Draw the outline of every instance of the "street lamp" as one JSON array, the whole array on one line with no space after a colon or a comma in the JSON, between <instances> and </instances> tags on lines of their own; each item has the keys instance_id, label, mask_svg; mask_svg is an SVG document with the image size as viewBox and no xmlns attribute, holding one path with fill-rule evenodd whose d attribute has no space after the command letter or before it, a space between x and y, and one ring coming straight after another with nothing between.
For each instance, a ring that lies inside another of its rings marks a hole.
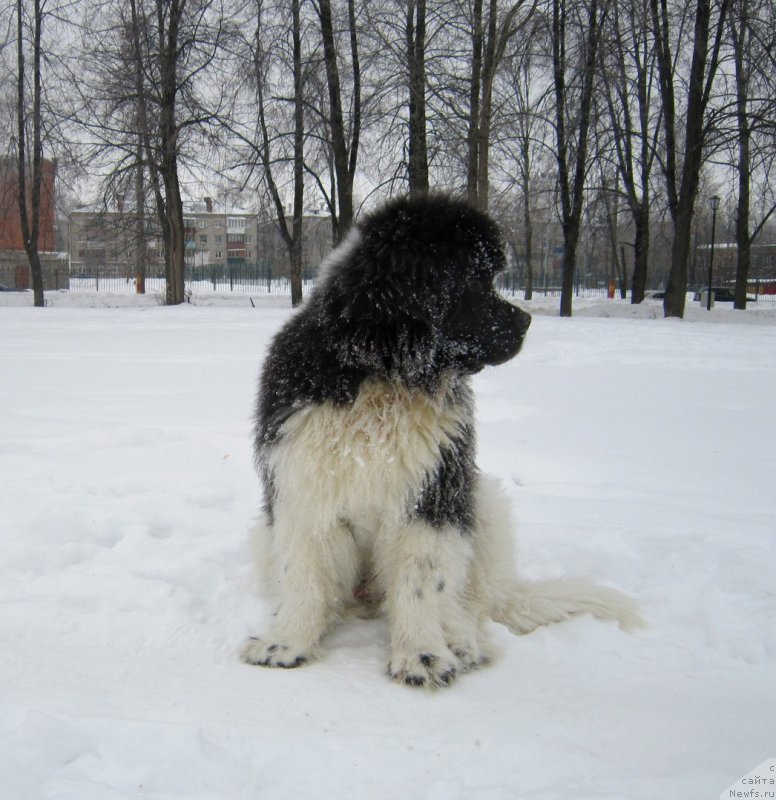
<instances>
[{"instance_id":1,"label":"street lamp","mask_svg":"<svg viewBox=\"0 0 776 800\"><path fill-rule=\"evenodd\" d=\"M710 203L712 210L712 224L711 241L708 278L707 305L707 310L711 309L712 284L714 255L715 237L716 215L720 202L720 197L715 195L710 198Z\"/></svg>"}]
</instances>

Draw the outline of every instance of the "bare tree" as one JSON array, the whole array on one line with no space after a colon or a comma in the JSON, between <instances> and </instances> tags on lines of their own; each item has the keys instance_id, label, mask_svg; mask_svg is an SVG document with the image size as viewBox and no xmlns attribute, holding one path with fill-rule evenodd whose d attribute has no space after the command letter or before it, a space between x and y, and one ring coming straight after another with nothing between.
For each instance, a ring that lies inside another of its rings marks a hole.
<instances>
[{"instance_id":1,"label":"bare tree","mask_svg":"<svg viewBox=\"0 0 776 800\"><path fill-rule=\"evenodd\" d=\"M269 195L290 260L294 304L301 299L303 203L329 206L335 243L343 238L358 209L359 187L382 194L401 186L421 195L434 186L463 191L482 208L493 205L517 232L510 237L531 294L542 205L536 187L557 177L557 208L563 235L561 315L571 315L576 263L602 255L622 276L625 262L618 238L631 218L634 231L632 302L642 300L647 284L651 229L668 209L673 229L665 314L683 315L696 202L705 164L712 158L736 175L738 267L736 307L744 307L752 244L776 211L768 186L774 151L774 4L765 0L693 0L689 7L667 0L377 0L253 0L249 3L226 0L101 0L79 10L100 21L99 31L83 26L83 67L72 67L73 84L81 86L81 106L72 114L90 134L92 176L102 179L103 198L123 199L138 289L143 289L150 220L164 244L169 303L185 299L183 200L193 182L209 180L222 165L214 145L223 131L230 134L228 160L241 166L239 180ZM6 4L16 39L12 86L15 96L13 141L19 161L19 210L30 250L39 239L42 150L51 150L45 101L47 53L36 52L57 0L15 0ZM231 117L231 97L239 88L246 103L239 123ZM521 34L527 18L542 24L546 37ZM42 298L42 279L28 250L37 300ZM655 192L654 164L663 171L666 191ZM239 67L233 29L245 30ZM585 233L586 213L597 229Z\"/></svg>"},{"instance_id":2,"label":"bare tree","mask_svg":"<svg viewBox=\"0 0 776 800\"><path fill-rule=\"evenodd\" d=\"M369 36L365 38L374 54L371 60L371 78L367 76L371 91L371 128L367 141L376 157L364 160L366 165L374 164L373 180L377 184L376 191L395 190L398 185L414 193L424 194L432 187L459 190L465 183L466 127L470 70L470 48L469 13L462 0L381 0L364 5Z\"/></svg>"},{"instance_id":3,"label":"bare tree","mask_svg":"<svg viewBox=\"0 0 776 800\"><path fill-rule=\"evenodd\" d=\"M143 157L144 149L143 137L140 131L147 129L147 122L144 120L140 102L137 106L137 124L138 132L136 138L135 154L134 185L135 224L133 242L136 293L145 294L147 256L146 223L146 190L144 161ZM138 63L135 72L135 78L139 97L142 91L142 71Z\"/></svg>"},{"instance_id":4,"label":"bare tree","mask_svg":"<svg viewBox=\"0 0 776 800\"><path fill-rule=\"evenodd\" d=\"M426 0L408 0L405 25L408 69L408 180L410 194L426 194L429 190L429 176L426 119Z\"/></svg>"},{"instance_id":5,"label":"bare tree","mask_svg":"<svg viewBox=\"0 0 776 800\"><path fill-rule=\"evenodd\" d=\"M657 153L657 138L660 128L653 112L653 86L655 79L655 51L649 13L649 0L629 0L625 3L614 3L607 30L611 32L609 46L604 48L603 76L612 135L612 145L625 199L631 214L634 226L634 266L631 287L631 302L635 304L642 302L645 295L649 257L651 193L650 186L652 169Z\"/></svg>"},{"instance_id":6,"label":"bare tree","mask_svg":"<svg viewBox=\"0 0 776 800\"><path fill-rule=\"evenodd\" d=\"M688 265L693 217L705 147L710 129L707 115L719 61L729 0L719 0L715 14L714 0L696 0L689 10L693 11L692 52L683 117L684 139L681 148L677 141L677 133L680 129L677 105L679 75L675 67L675 57L672 50L676 37L677 20L671 14L667 0L650 0L652 22L656 48L664 138L664 170L669 210L673 224L673 238L670 269L664 300L664 312L666 317L683 317L688 280Z\"/></svg>"},{"instance_id":7,"label":"bare tree","mask_svg":"<svg viewBox=\"0 0 776 800\"><path fill-rule=\"evenodd\" d=\"M776 202L766 203L757 222L752 221L751 196L753 175L763 161L772 162L776 149L776 82L774 75L776 60L773 56L776 41L772 5L753 0L732 0L728 21L730 42L732 46L735 70L735 138L736 146L735 169L738 187L735 220L735 235L737 250L737 261L734 308L746 309L752 245L776 209Z\"/></svg>"},{"instance_id":8,"label":"bare tree","mask_svg":"<svg viewBox=\"0 0 776 800\"><path fill-rule=\"evenodd\" d=\"M45 306L41 258L38 250L41 210L41 192L43 177L42 110L42 78L41 65L43 53L42 39L45 10L41 0L33 0L31 19L27 5L21 0L16 0L17 62L17 97L16 164L18 183L18 205L22 237L31 272L35 307ZM28 47L26 35L31 32L32 69L30 74L25 55ZM31 127L31 152L28 153L29 131ZM31 172L28 174L28 156Z\"/></svg>"},{"instance_id":9,"label":"bare tree","mask_svg":"<svg viewBox=\"0 0 776 800\"><path fill-rule=\"evenodd\" d=\"M291 23L290 28L293 89L291 101L293 106L291 167L293 200L291 225L289 227L284 199L278 181L277 171L287 167L287 160L273 153L273 146L281 137L276 135L270 127L267 98L269 76L276 66L264 45L279 33L267 24L263 0L256 0L255 11L256 28L251 47L254 72L253 76L257 109L258 139L243 135L242 139L258 157L262 178L274 207L277 226L288 252L292 305L296 306L302 302L302 258L304 195L305 119L305 66L303 62L301 4L300 0L291 0Z\"/></svg>"},{"instance_id":10,"label":"bare tree","mask_svg":"<svg viewBox=\"0 0 776 800\"><path fill-rule=\"evenodd\" d=\"M559 193L564 247L562 266L560 316L571 316L574 279L588 163L589 134L593 109L593 92L602 24L607 12L606 4L599 4L599 0L592 0L572 6L571 0L552 0L552 48Z\"/></svg>"},{"instance_id":11,"label":"bare tree","mask_svg":"<svg viewBox=\"0 0 776 800\"><path fill-rule=\"evenodd\" d=\"M171 306L185 301L185 241L182 198L179 175L179 120L177 112L178 98L181 87L179 82L180 56L183 51L180 39L181 27L186 9L186 0L155 0L157 45L155 56L158 60L159 80L159 126L158 157L154 163L162 180L164 191L163 203L159 211L165 222L166 302Z\"/></svg>"},{"instance_id":12,"label":"bare tree","mask_svg":"<svg viewBox=\"0 0 776 800\"><path fill-rule=\"evenodd\" d=\"M482 86L483 54L484 33L483 22L483 0L474 0L472 7L472 49L469 100L469 116L467 128L467 167L466 180L467 198L471 203L476 204L479 184L478 177L478 169L479 165L478 152L479 139L478 132Z\"/></svg>"},{"instance_id":13,"label":"bare tree","mask_svg":"<svg viewBox=\"0 0 776 800\"><path fill-rule=\"evenodd\" d=\"M353 200L353 184L356 172L361 131L361 78L355 4L354 0L347 0L347 24L353 92L349 142L346 128L336 40L332 16L331 0L318 0L317 8L320 24L328 89L331 138L338 202L338 215L336 221L336 240L341 241L352 224L354 215Z\"/></svg>"},{"instance_id":14,"label":"bare tree","mask_svg":"<svg viewBox=\"0 0 776 800\"><path fill-rule=\"evenodd\" d=\"M504 131L497 149L502 151L498 162L509 192L517 191L517 208L522 236L513 237L523 243L522 252L524 260L524 295L526 300L532 300L535 274L534 215L540 201L540 173L548 173L546 160L552 153L547 141L549 127L544 116L551 87L544 74L541 60L532 47L517 47L508 59L504 72L502 93L506 96L501 114ZM549 45L547 27L537 23L531 26L528 36L533 40ZM534 49L540 51L541 44Z\"/></svg>"},{"instance_id":15,"label":"bare tree","mask_svg":"<svg viewBox=\"0 0 776 800\"><path fill-rule=\"evenodd\" d=\"M604 224L606 228L609 245L611 266L609 280L614 280L619 287L621 299L625 299L627 295L627 270L624 246L620 241L619 211L621 198L621 192L619 188L619 174L612 168L607 159L603 158L599 155L597 164L600 174L600 186L599 199L604 211Z\"/></svg>"},{"instance_id":16,"label":"bare tree","mask_svg":"<svg viewBox=\"0 0 776 800\"><path fill-rule=\"evenodd\" d=\"M494 113L493 98L495 78L506 52L509 42L528 22L537 6L534 1L524 15L519 14L527 0L510 4L506 11L500 13L498 0L488 0L487 14L483 17L484 7L483 0L474 0L472 20L472 50L469 101L469 116L467 128L467 198L483 210L487 210L489 202L489 165L491 133Z\"/></svg>"},{"instance_id":17,"label":"bare tree","mask_svg":"<svg viewBox=\"0 0 776 800\"><path fill-rule=\"evenodd\" d=\"M150 192L158 202L163 202L161 185L150 154L155 150L155 134L151 124L153 100L153 71L150 66L149 45L151 24L142 0L130 0L126 3L90 6L83 11L86 24L78 26L84 35L69 77L69 92L74 108L70 118L78 120L82 162L89 167L93 184L91 188L100 198L104 210L121 205L121 215L105 216L123 237L130 240L137 293L144 293L148 253Z\"/></svg>"},{"instance_id":18,"label":"bare tree","mask_svg":"<svg viewBox=\"0 0 776 800\"><path fill-rule=\"evenodd\" d=\"M180 170L189 169L222 129L220 125L230 107L232 88L228 83L207 80L226 55L231 34L221 0L111 0L86 12L93 15L83 29L90 31L95 17L104 25L99 36L86 35L84 51L88 61L80 71L88 78L74 73L74 83L81 86L81 125L92 137L92 162L108 168L105 183L107 197L120 185L123 194L135 196L136 268L140 274L139 287L143 287L141 259L145 252L145 196L149 192L155 205L157 226L163 243L166 278L166 302L177 305L185 300L185 237Z\"/></svg>"},{"instance_id":19,"label":"bare tree","mask_svg":"<svg viewBox=\"0 0 776 800\"><path fill-rule=\"evenodd\" d=\"M292 291L292 306L300 305L302 298L302 286L301 273L304 200L304 105L301 36L300 0L291 0L292 14L293 65L294 87L293 186L293 208L292 235L289 243L290 263L290 275Z\"/></svg>"}]
</instances>

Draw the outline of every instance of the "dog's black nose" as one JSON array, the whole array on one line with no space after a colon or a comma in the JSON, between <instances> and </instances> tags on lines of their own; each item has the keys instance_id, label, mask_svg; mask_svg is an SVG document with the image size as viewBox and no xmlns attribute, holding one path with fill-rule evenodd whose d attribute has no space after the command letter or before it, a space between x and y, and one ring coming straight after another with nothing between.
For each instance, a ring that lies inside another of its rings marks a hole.
<instances>
[{"instance_id":1,"label":"dog's black nose","mask_svg":"<svg viewBox=\"0 0 776 800\"><path fill-rule=\"evenodd\" d=\"M512 305L511 308L512 324L515 334L522 340L531 324L532 318L530 314L517 306Z\"/></svg>"}]
</instances>

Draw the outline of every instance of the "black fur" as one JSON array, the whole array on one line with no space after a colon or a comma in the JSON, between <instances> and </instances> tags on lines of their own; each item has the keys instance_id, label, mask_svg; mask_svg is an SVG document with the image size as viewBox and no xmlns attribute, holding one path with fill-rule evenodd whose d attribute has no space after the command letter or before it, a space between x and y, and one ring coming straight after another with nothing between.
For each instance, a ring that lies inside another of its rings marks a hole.
<instances>
[{"instance_id":1,"label":"black fur","mask_svg":"<svg viewBox=\"0 0 776 800\"><path fill-rule=\"evenodd\" d=\"M263 454L280 436L283 423L298 409L328 401L343 405L353 402L365 377L375 376L435 395L447 379L447 401L464 408L468 421L442 454L437 470L409 501L408 514L436 526L453 525L465 533L473 526L472 488L476 472L472 397L467 377L489 364L501 364L519 351L531 317L495 294L492 278L506 265L499 229L491 218L462 201L442 196L397 199L362 219L306 303L274 338L262 373L256 424L256 458L264 483L266 508L271 522L274 493L273 479Z\"/></svg>"}]
</instances>

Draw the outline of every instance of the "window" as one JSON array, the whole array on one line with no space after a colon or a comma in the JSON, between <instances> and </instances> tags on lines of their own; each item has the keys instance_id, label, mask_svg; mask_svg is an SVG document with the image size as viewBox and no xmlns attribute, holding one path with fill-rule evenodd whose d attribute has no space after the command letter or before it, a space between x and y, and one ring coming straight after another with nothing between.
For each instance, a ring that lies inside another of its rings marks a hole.
<instances>
[{"instance_id":1,"label":"window","mask_svg":"<svg viewBox=\"0 0 776 800\"><path fill-rule=\"evenodd\" d=\"M199 237L200 244L204 244L203 245L207 244L208 240L208 236L205 234L201 234Z\"/></svg>"}]
</instances>

